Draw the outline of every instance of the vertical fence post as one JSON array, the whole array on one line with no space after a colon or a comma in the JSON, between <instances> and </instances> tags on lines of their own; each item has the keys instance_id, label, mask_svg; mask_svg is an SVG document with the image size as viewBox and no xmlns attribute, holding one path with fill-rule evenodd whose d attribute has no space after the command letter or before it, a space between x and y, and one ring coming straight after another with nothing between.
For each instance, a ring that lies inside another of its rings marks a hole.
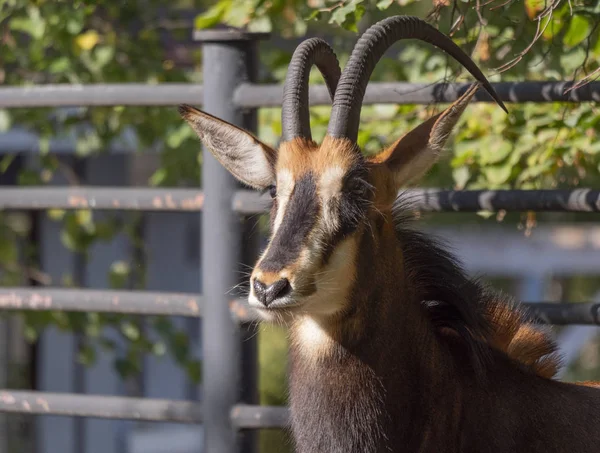
<instances>
[{"instance_id":1,"label":"vertical fence post","mask_svg":"<svg viewBox=\"0 0 600 453\"><path fill-rule=\"evenodd\" d=\"M239 215L232 211L232 198L238 187L237 181L205 149L203 153L202 172L202 185L205 198L201 223L201 261L203 294L205 302L202 332L203 364L204 448L204 453L234 453L239 451L237 435L230 421L230 410L240 399L241 380L240 333L238 327L231 317L228 303L231 296L225 293L238 282L237 270L242 259L242 224ZM209 30L197 32L194 39L203 42L203 71L204 97L203 110L233 124L250 129L256 127L256 115L251 112L246 112L234 105L233 94L240 83L252 81L256 73L256 41L265 35L249 33L234 30Z\"/></svg>"}]
</instances>

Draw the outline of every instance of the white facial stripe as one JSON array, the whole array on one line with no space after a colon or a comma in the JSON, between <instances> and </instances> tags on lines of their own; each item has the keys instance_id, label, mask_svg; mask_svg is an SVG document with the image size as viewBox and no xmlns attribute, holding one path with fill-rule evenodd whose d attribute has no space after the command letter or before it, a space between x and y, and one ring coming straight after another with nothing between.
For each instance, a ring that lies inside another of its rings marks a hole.
<instances>
[{"instance_id":1,"label":"white facial stripe","mask_svg":"<svg viewBox=\"0 0 600 453\"><path fill-rule=\"evenodd\" d=\"M356 239L348 238L337 246L325 270L320 272L316 280L317 292L304 301L304 315L294 325L295 334L293 338L303 357L309 365L316 363L332 351L333 341L326 327L329 317L343 310L348 299L348 295L355 280L354 268L356 248Z\"/></svg>"},{"instance_id":2,"label":"white facial stripe","mask_svg":"<svg viewBox=\"0 0 600 453\"><path fill-rule=\"evenodd\" d=\"M344 240L338 244L332 254L326 267L318 273L315 283L318 290L306 300L306 311L311 314L324 315L328 316L336 313L343 309L346 300L355 278L354 271L356 248L356 240L351 237Z\"/></svg>"},{"instance_id":3,"label":"white facial stripe","mask_svg":"<svg viewBox=\"0 0 600 453\"><path fill-rule=\"evenodd\" d=\"M319 192L322 198L330 198L336 194L341 190L342 182L345 172L343 168L338 166L334 166L325 170L322 174L320 178L319 185Z\"/></svg>"},{"instance_id":4,"label":"white facial stripe","mask_svg":"<svg viewBox=\"0 0 600 453\"><path fill-rule=\"evenodd\" d=\"M286 209L289 199L294 187L294 181L292 173L284 169L277 172L277 197L278 209L273 228L272 234L274 236L281 224L285 214Z\"/></svg>"},{"instance_id":5,"label":"white facial stripe","mask_svg":"<svg viewBox=\"0 0 600 453\"><path fill-rule=\"evenodd\" d=\"M329 201L338 194L340 193L345 172L343 168L339 166L334 166L325 170L320 177L319 186L319 195L321 199L321 203L324 208L323 211L323 218L326 228L330 231L334 231L338 225L338 218L332 215L326 207Z\"/></svg>"}]
</instances>

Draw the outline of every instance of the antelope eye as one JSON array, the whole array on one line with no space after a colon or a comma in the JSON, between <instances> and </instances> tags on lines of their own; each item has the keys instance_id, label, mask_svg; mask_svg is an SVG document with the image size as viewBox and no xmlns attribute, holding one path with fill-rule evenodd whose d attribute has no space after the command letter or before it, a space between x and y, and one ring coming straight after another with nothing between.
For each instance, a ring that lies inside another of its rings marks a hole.
<instances>
[{"instance_id":1,"label":"antelope eye","mask_svg":"<svg viewBox=\"0 0 600 453\"><path fill-rule=\"evenodd\" d=\"M353 180L353 181L349 183L347 189L346 189L349 194L356 196L363 196L366 190L365 183L364 185L363 181L357 180Z\"/></svg>"},{"instance_id":2,"label":"antelope eye","mask_svg":"<svg viewBox=\"0 0 600 453\"><path fill-rule=\"evenodd\" d=\"M270 185L268 188L269 193L271 198L273 199L276 197L277 193L276 186L274 185Z\"/></svg>"}]
</instances>

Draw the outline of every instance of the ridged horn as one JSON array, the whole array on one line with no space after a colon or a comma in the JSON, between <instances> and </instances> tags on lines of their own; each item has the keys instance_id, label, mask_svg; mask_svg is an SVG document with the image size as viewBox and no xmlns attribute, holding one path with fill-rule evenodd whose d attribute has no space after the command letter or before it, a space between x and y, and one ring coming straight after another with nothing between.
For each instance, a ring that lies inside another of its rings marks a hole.
<instances>
[{"instance_id":1,"label":"ridged horn","mask_svg":"<svg viewBox=\"0 0 600 453\"><path fill-rule=\"evenodd\" d=\"M315 64L323 76L330 95L333 100L341 72L337 58L331 47L323 40L319 38L312 38L302 42L296 49L289 65L284 87L282 110L282 138L285 142L298 137L312 139L311 133L308 98L309 74L312 67Z\"/></svg>"},{"instance_id":2,"label":"ridged horn","mask_svg":"<svg viewBox=\"0 0 600 453\"><path fill-rule=\"evenodd\" d=\"M356 142L363 99L369 79L377 63L389 47L399 40L408 39L416 39L430 43L444 51L465 67L482 85L503 110L507 111L503 103L486 78L469 56L448 37L432 26L417 17L409 16L394 16L381 21L370 27L359 39L353 50L349 61L343 72L337 88L334 100L327 135L337 138L346 138Z\"/></svg>"}]
</instances>

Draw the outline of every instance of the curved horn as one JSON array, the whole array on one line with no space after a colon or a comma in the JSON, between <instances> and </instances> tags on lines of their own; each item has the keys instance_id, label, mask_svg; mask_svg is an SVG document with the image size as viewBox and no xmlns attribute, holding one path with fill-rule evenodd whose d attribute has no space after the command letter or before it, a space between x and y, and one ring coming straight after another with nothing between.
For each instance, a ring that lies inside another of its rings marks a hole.
<instances>
[{"instance_id":1,"label":"curved horn","mask_svg":"<svg viewBox=\"0 0 600 453\"><path fill-rule=\"evenodd\" d=\"M362 104L367 84L375 66L387 49L396 42L403 39L416 39L428 42L446 52L467 69L482 85L503 110L507 111L499 97L483 74L469 56L462 51L451 39L435 28L417 17L407 16L394 16L381 21L370 27L360 38L354 48L349 61L342 75L335 96L327 133L333 137L340 138L344 137L356 142Z\"/></svg>"},{"instance_id":2,"label":"curved horn","mask_svg":"<svg viewBox=\"0 0 600 453\"><path fill-rule=\"evenodd\" d=\"M308 78L312 66L316 65L324 77L330 95L333 100L341 72L337 58L331 47L323 40L319 38L312 38L303 42L296 48L289 65L284 86L282 113L282 138L285 142L298 137L311 139L310 121L308 99Z\"/></svg>"}]
</instances>

